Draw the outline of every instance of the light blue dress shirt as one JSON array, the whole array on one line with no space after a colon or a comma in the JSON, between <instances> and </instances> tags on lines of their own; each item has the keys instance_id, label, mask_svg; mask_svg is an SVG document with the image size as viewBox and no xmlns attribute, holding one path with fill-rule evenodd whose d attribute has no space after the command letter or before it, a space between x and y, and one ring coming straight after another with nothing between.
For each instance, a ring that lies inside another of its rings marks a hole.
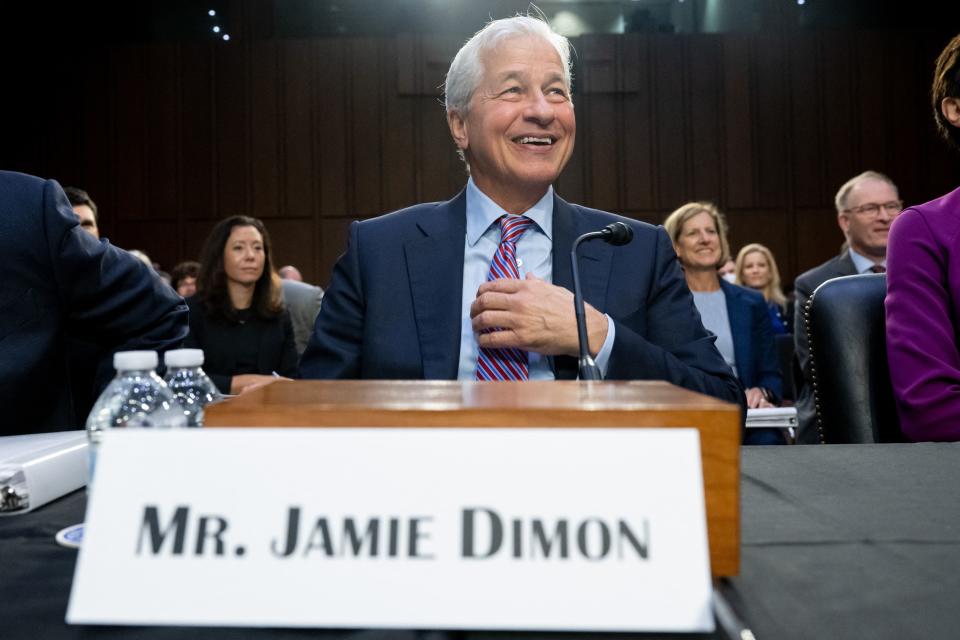
<instances>
[{"instance_id":1,"label":"light blue dress shirt","mask_svg":"<svg viewBox=\"0 0 960 640\"><path fill-rule=\"evenodd\" d=\"M466 228L462 296L460 353L458 375L458 380L474 380L479 349L470 316L470 308L482 283L486 282L491 262L500 242L500 227L497 220L507 213L476 187L471 177L466 187ZM518 240L516 253L520 277L524 278L528 272L552 284L552 238L553 190L551 186L545 195L524 214L534 222ZM529 379L554 380L548 357L529 351ZM606 373L615 333L615 325L607 315L608 327L607 337L596 359L600 372Z\"/></svg>"},{"instance_id":2,"label":"light blue dress shirt","mask_svg":"<svg viewBox=\"0 0 960 640\"><path fill-rule=\"evenodd\" d=\"M848 251L852 261L858 274L870 273L871 268L876 264L879 264L886 267L886 261L885 259L879 263L874 262L868 258L862 255L850 248Z\"/></svg>"}]
</instances>

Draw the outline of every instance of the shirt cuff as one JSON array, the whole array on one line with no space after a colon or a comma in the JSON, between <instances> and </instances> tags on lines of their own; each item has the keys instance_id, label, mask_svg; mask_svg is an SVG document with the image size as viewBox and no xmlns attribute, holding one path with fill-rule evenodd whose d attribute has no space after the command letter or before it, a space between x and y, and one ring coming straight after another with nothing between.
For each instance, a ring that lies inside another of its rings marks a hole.
<instances>
[{"instance_id":1,"label":"shirt cuff","mask_svg":"<svg viewBox=\"0 0 960 640\"><path fill-rule=\"evenodd\" d=\"M595 360L595 362L602 376L606 379L606 376L613 344L615 339L615 324L610 316L605 314L608 326L607 336Z\"/></svg>"}]
</instances>

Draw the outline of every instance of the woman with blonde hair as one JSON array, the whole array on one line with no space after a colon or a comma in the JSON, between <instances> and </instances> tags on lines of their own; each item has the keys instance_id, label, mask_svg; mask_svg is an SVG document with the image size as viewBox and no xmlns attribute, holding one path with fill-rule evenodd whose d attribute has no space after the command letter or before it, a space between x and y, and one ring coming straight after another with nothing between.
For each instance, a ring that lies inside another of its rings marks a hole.
<instances>
[{"instance_id":1,"label":"woman with blonde hair","mask_svg":"<svg viewBox=\"0 0 960 640\"><path fill-rule=\"evenodd\" d=\"M775 334L785 334L790 332L785 317L785 309L787 300L782 290L780 274L774 257L770 249L759 243L745 245L739 252L736 259L735 284L759 291L764 296L773 329Z\"/></svg>"},{"instance_id":2,"label":"woman with blonde hair","mask_svg":"<svg viewBox=\"0 0 960 640\"><path fill-rule=\"evenodd\" d=\"M770 407L778 403L782 393L782 381L772 328L768 316L764 299L760 293L729 283L719 276L717 268L724 256L730 254L725 220L715 205L705 202L692 202L679 207L663 223L673 244L704 327L716 335L716 345L721 354L737 375L745 388L748 408ZM784 438L778 429L750 429L744 444L784 444Z\"/></svg>"}]
</instances>

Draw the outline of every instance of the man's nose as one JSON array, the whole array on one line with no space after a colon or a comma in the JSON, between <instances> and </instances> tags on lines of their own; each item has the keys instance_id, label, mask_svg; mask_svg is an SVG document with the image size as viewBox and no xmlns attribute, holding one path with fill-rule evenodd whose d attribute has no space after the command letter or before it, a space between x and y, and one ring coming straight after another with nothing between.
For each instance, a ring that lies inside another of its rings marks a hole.
<instances>
[{"instance_id":1,"label":"man's nose","mask_svg":"<svg viewBox=\"0 0 960 640\"><path fill-rule=\"evenodd\" d=\"M549 124L555 117L554 105L548 100L546 95L539 91L535 91L527 107L525 113L526 118L537 122L542 125Z\"/></svg>"}]
</instances>

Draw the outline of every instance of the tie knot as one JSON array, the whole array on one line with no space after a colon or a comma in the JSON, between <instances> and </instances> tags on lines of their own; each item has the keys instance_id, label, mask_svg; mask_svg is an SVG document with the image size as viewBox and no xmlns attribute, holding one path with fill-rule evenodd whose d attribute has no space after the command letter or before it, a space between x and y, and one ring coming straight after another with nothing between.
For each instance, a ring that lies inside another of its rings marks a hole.
<instances>
[{"instance_id":1,"label":"tie knot","mask_svg":"<svg viewBox=\"0 0 960 640\"><path fill-rule=\"evenodd\" d=\"M533 222L530 218L520 215L512 215L508 214L501 217L499 220L501 231L501 243L507 242L511 243L515 243L525 231Z\"/></svg>"},{"instance_id":2,"label":"tie knot","mask_svg":"<svg viewBox=\"0 0 960 640\"><path fill-rule=\"evenodd\" d=\"M870 271L873 273L885 273L886 271L886 267L882 265L876 264L870 267Z\"/></svg>"}]
</instances>

